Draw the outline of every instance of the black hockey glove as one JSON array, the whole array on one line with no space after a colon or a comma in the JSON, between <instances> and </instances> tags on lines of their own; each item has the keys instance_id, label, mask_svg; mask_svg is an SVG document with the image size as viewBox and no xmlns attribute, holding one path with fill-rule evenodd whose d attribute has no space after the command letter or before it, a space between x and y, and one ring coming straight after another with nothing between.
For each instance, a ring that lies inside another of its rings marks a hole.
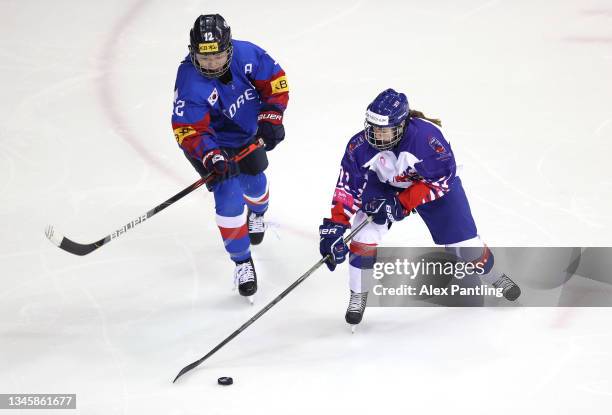
<instances>
[{"instance_id":1,"label":"black hockey glove","mask_svg":"<svg viewBox=\"0 0 612 415\"><path fill-rule=\"evenodd\" d=\"M336 265L345 261L348 252L348 248L343 239L343 236L347 228L343 225L332 221L326 218L323 223L319 228L320 240L320 252L323 257L329 255L332 257L325 262L330 271L335 271Z\"/></svg>"},{"instance_id":2,"label":"black hockey glove","mask_svg":"<svg viewBox=\"0 0 612 415\"><path fill-rule=\"evenodd\" d=\"M220 149L213 149L204 154L202 161L204 167L207 173L211 174L212 178L206 184L209 191L214 191L217 184L225 180L238 174L239 170L236 162L230 159L224 151Z\"/></svg>"},{"instance_id":3,"label":"black hockey glove","mask_svg":"<svg viewBox=\"0 0 612 415\"><path fill-rule=\"evenodd\" d=\"M285 131L282 123L283 119L283 113L274 107L264 107L258 117L258 129L255 137L261 138L264 140L266 151L272 151L285 137Z\"/></svg>"}]
</instances>

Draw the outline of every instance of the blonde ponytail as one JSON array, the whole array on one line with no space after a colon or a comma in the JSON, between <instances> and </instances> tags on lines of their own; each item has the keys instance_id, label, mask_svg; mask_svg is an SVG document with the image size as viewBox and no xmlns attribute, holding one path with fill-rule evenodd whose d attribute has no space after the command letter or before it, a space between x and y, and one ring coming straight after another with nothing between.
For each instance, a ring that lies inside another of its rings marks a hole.
<instances>
[{"instance_id":1,"label":"blonde ponytail","mask_svg":"<svg viewBox=\"0 0 612 415\"><path fill-rule=\"evenodd\" d=\"M409 117L414 118L420 118L426 120L435 124L440 127L442 126L442 123L440 119L429 118L424 115L421 111L411 109L410 111L409 109Z\"/></svg>"}]
</instances>

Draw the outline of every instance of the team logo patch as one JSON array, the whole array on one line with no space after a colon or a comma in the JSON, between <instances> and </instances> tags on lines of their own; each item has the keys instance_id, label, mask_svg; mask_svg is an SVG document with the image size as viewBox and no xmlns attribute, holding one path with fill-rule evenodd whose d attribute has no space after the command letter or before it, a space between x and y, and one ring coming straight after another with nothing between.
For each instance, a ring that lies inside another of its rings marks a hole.
<instances>
[{"instance_id":1,"label":"team logo patch","mask_svg":"<svg viewBox=\"0 0 612 415\"><path fill-rule=\"evenodd\" d=\"M365 142L364 138L360 135L355 141L356 142L351 142L348 146L348 147L347 151L350 157L352 157L355 150L357 148Z\"/></svg>"},{"instance_id":2,"label":"team logo patch","mask_svg":"<svg viewBox=\"0 0 612 415\"><path fill-rule=\"evenodd\" d=\"M355 154L354 154L357 148L362 145L365 141L363 137L364 136L359 136L356 140L355 142L351 142L348 146L347 150L347 154L350 160L354 161L355 159Z\"/></svg>"},{"instance_id":3,"label":"team logo patch","mask_svg":"<svg viewBox=\"0 0 612 415\"><path fill-rule=\"evenodd\" d=\"M432 136L428 140L428 142L431 147L436 153L441 154L445 154L447 151L445 147L443 145L437 138Z\"/></svg>"},{"instance_id":4,"label":"team logo patch","mask_svg":"<svg viewBox=\"0 0 612 415\"><path fill-rule=\"evenodd\" d=\"M217 42L212 42L210 43L201 43L198 45L199 51L199 53L214 53L219 51L219 46Z\"/></svg>"},{"instance_id":5,"label":"team logo patch","mask_svg":"<svg viewBox=\"0 0 612 415\"><path fill-rule=\"evenodd\" d=\"M184 139L195 134L197 134L197 132L193 127L189 126L183 126L185 127L180 127L173 130L175 135L176 141L177 141L179 145L181 145Z\"/></svg>"},{"instance_id":6,"label":"team logo patch","mask_svg":"<svg viewBox=\"0 0 612 415\"><path fill-rule=\"evenodd\" d=\"M276 94L289 91L288 82L287 84L286 76L282 76L270 82L272 94Z\"/></svg>"},{"instance_id":7,"label":"team logo patch","mask_svg":"<svg viewBox=\"0 0 612 415\"><path fill-rule=\"evenodd\" d=\"M210 105L213 106L214 106L217 101L219 96L218 92L216 88L214 88L212 92L208 98L207 99Z\"/></svg>"}]
</instances>

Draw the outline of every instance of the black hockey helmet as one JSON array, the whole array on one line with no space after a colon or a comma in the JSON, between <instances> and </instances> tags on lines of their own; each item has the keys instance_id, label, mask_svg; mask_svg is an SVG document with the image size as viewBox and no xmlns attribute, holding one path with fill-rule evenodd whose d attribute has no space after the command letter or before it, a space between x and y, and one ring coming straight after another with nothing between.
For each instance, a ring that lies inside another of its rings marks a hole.
<instances>
[{"instance_id":1,"label":"black hockey helmet","mask_svg":"<svg viewBox=\"0 0 612 415\"><path fill-rule=\"evenodd\" d=\"M222 76L229 68L231 62L233 50L232 44L231 31L230 27L222 16L218 14L208 14L206 15L200 15L196 20L193 27L190 32L190 43L189 47L191 60L195 68L203 75L210 78L216 78ZM227 54L227 60L222 66L208 69L202 66L198 58L203 59L207 57L218 56L222 54Z\"/></svg>"}]
</instances>

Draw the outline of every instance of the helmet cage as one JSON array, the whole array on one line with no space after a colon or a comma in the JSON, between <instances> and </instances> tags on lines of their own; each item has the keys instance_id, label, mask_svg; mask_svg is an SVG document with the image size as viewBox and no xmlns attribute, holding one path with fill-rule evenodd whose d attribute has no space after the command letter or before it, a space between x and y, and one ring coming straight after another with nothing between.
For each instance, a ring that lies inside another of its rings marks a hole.
<instances>
[{"instance_id":1,"label":"helmet cage","mask_svg":"<svg viewBox=\"0 0 612 415\"><path fill-rule=\"evenodd\" d=\"M368 143L375 148L381 151L390 149L396 146L402 138L404 130L405 120L398 125L394 126L383 126L371 123L366 119L364 126L365 136Z\"/></svg>"},{"instance_id":2,"label":"helmet cage","mask_svg":"<svg viewBox=\"0 0 612 415\"><path fill-rule=\"evenodd\" d=\"M231 43L228 48L220 52L216 53L200 54L196 51L195 51L193 46L191 44L189 47L191 61L193 65L200 74L208 78L216 78L220 77L227 72L230 66L232 58L233 52L233 46ZM196 55L205 56L211 56L219 54L224 52L227 51L227 59L224 65L219 68L215 69L207 69L202 66L197 59Z\"/></svg>"}]
</instances>

